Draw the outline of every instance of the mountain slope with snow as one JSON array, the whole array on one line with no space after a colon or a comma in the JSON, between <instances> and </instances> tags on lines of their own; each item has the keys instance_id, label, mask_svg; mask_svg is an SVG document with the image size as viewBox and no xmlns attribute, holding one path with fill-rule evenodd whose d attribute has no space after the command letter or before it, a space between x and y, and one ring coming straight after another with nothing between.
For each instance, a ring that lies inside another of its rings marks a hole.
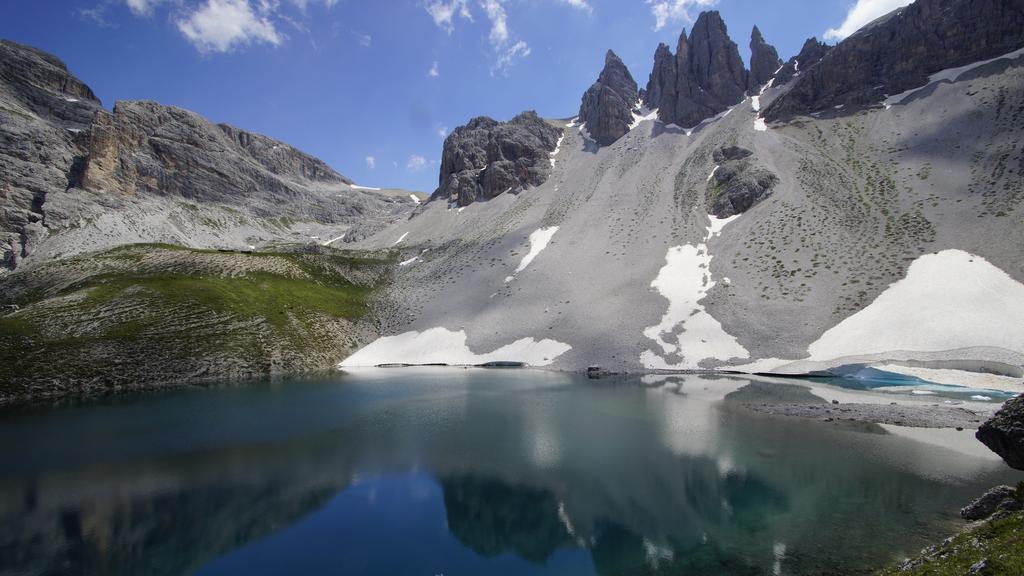
<instances>
[{"instance_id":1,"label":"mountain slope with snow","mask_svg":"<svg viewBox=\"0 0 1024 576\"><path fill-rule=\"evenodd\" d=\"M974 367L1020 376L1024 361L1022 293L1024 279L1021 134L1024 130L1024 58L1011 55L909 93L897 105L847 112L840 107L782 124L766 124L759 115L792 85L769 85L754 104L749 98L691 130L646 118L610 146L598 147L575 122L550 121L564 132L551 176L539 186L456 210L439 201L427 204L411 219L397 223L356 246L383 249L404 235L403 248L420 259L398 271L382 328L391 335L440 329L465 335L465 348L480 356L526 338L560 343L541 364L564 370L596 365L615 370L688 369L734 369L801 372L854 362L894 362L935 368ZM770 195L726 224L709 215L717 186L715 152L735 145L751 151L760 165L780 179ZM525 270L513 274L538 231L558 230ZM406 362L401 348L375 347L374 362ZM444 339L438 339L430 361L458 363L462 356L446 356ZM979 282L957 282L963 275L978 275ZM928 338L914 338L914 330L933 332ZM942 316L922 326L920 318Z\"/></svg>"}]
</instances>

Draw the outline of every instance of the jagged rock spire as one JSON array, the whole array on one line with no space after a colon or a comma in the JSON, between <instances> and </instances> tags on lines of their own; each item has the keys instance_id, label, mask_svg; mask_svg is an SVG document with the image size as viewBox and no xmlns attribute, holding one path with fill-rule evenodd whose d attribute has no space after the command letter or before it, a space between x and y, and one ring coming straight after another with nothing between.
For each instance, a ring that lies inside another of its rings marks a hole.
<instances>
[{"instance_id":1,"label":"jagged rock spire","mask_svg":"<svg viewBox=\"0 0 1024 576\"><path fill-rule=\"evenodd\" d=\"M639 97L637 84L622 61L613 51L609 50L606 54L604 66L597 81L584 93L579 113L579 120L586 124L587 130L593 139L601 145L610 145L628 132L633 120L632 111Z\"/></svg>"},{"instance_id":2,"label":"jagged rock spire","mask_svg":"<svg viewBox=\"0 0 1024 576\"><path fill-rule=\"evenodd\" d=\"M659 110L659 118L664 122L690 127L733 106L745 98L748 74L740 57L738 48L728 35L726 26L717 10L701 13L688 37L685 30L680 36L675 57L664 43L656 50L654 67L645 94L645 105Z\"/></svg>"},{"instance_id":3,"label":"jagged rock spire","mask_svg":"<svg viewBox=\"0 0 1024 576\"><path fill-rule=\"evenodd\" d=\"M751 55L747 89L750 94L755 95L759 93L761 88L773 77L783 64L775 47L766 42L756 24L753 28L750 43Z\"/></svg>"}]
</instances>

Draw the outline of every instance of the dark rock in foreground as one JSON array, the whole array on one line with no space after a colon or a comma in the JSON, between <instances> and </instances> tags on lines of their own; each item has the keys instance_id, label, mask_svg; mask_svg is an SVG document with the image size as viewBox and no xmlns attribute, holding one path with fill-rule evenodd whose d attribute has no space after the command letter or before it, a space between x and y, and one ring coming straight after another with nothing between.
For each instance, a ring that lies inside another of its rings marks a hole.
<instances>
[{"instance_id":1,"label":"dark rock in foreground","mask_svg":"<svg viewBox=\"0 0 1024 576\"><path fill-rule=\"evenodd\" d=\"M771 171L755 163L750 150L734 146L714 150L713 157L718 166L713 176L707 198L710 213L719 218L724 218L745 212L771 195L772 190L778 182L778 177Z\"/></svg>"},{"instance_id":2,"label":"dark rock in foreground","mask_svg":"<svg viewBox=\"0 0 1024 576\"><path fill-rule=\"evenodd\" d=\"M688 39L684 31L679 39L675 56L666 45L662 44L656 49L654 67L645 92L645 106L659 110L659 119L666 124L672 123L685 127L692 127L740 102L745 98L748 84L747 73L737 47L728 35L726 26L716 10L699 15Z\"/></svg>"},{"instance_id":3,"label":"dark rock in foreground","mask_svg":"<svg viewBox=\"0 0 1024 576\"><path fill-rule=\"evenodd\" d=\"M431 200L444 199L453 205L466 206L476 201L490 199L506 192L517 192L527 187L541 185L551 173L550 153L556 149L562 130L544 121L533 111L524 112L507 122L499 122L487 117L476 117L466 125L455 129L445 140L442 156L438 189L431 195Z\"/></svg>"},{"instance_id":4,"label":"dark rock in foreground","mask_svg":"<svg viewBox=\"0 0 1024 576\"><path fill-rule=\"evenodd\" d=\"M759 94L761 88L773 77L783 64L775 47L766 42L757 26L754 26L750 43L751 54L750 69L748 79L748 93L754 95Z\"/></svg>"},{"instance_id":5,"label":"dark rock in foreground","mask_svg":"<svg viewBox=\"0 0 1024 576\"><path fill-rule=\"evenodd\" d=\"M1007 401L997 413L980 427L976 433L976 438L1005 460L1009 466L1024 471L1024 396L1019 396Z\"/></svg>"},{"instance_id":6,"label":"dark rock in foreground","mask_svg":"<svg viewBox=\"0 0 1024 576\"><path fill-rule=\"evenodd\" d=\"M587 90L583 97L579 113L579 121L585 124L589 134L600 145L607 146L624 136L629 130L633 120L632 112L638 99L638 87L625 65L613 51L609 50L606 55L604 67L596 83Z\"/></svg>"},{"instance_id":7,"label":"dark rock in foreground","mask_svg":"<svg viewBox=\"0 0 1024 576\"><path fill-rule=\"evenodd\" d=\"M831 50L817 65L801 73L790 91L778 98L765 110L764 117L772 121L838 106L862 106L876 104L885 98L924 85L930 75L942 70L1001 56L1024 46L1024 3L1020 0L919 0L909 6L897 10L864 27Z\"/></svg>"},{"instance_id":8,"label":"dark rock in foreground","mask_svg":"<svg viewBox=\"0 0 1024 576\"><path fill-rule=\"evenodd\" d=\"M989 517L999 510L1016 511L1022 509L1022 503L1017 498L1017 491L1012 487L1003 485L991 489L982 496L961 510L961 517L967 520L981 520Z\"/></svg>"}]
</instances>

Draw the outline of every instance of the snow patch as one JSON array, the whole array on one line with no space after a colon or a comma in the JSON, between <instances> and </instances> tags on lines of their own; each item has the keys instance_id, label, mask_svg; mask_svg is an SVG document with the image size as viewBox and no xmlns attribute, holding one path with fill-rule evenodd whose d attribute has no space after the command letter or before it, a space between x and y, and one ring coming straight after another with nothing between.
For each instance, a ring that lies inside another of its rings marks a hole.
<instances>
[{"instance_id":1,"label":"snow patch","mask_svg":"<svg viewBox=\"0 0 1024 576\"><path fill-rule=\"evenodd\" d=\"M374 191L379 191L383 188L374 187L362 186L354 184L351 184L349 188L357 190Z\"/></svg>"},{"instance_id":2,"label":"snow patch","mask_svg":"<svg viewBox=\"0 0 1024 576\"><path fill-rule=\"evenodd\" d=\"M539 229L530 234L529 238L530 248L528 252L523 258L513 274L505 279L506 283L511 281L515 275L527 268L530 264L547 246L556 232L558 231L559 227L556 226L552 227Z\"/></svg>"},{"instance_id":3,"label":"snow patch","mask_svg":"<svg viewBox=\"0 0 1024 576\"><path fill-rule=\"evenodd\" d=\"M894 96L888 97L884 100L883 104L887 110L893 105L899 104L909 96L938 82L955 82L958 77L969 71L996 61L1003 59L1014 59L1024 55L1024 47L1006 54L990 59L972 63L959 67L946 69L938 72L930 76L927 83L923 86L911 89Z\"/></svg>"},{"instance_id":4,"label":"snow patch","mask_svg":"<svg viewBox=\"0 0 1024 576\"><path fill-rule=\"evenodd\" d=\"M749 352L737 342L736 338L726 332L715 318L709 314L699 302L704 299L716 283L711 279L710 268L712 257L705 242L721 233L725 226L739 216L723 219L711 218L704 243L670 248L666 257L666 264L650 285L669 301L669 306L660 323L645 330L642 334L658 344L664 357L651 349L641 353L641 362L647 369L698 369L700 361L708 358L723 359L738 357L749 357ZM676 355L682 360L674 365L665 356Z\"/></svg>"},{"instance_id":5,"label":"snow patch","mask_svg":"<svg viewBox=\"0 0 1024 576\"><path fill-rule=\"evenodd\" d=\"M708 176L706 182L710 182L720 168L720 165L716 165Z\"/></svg>"},{"instance_id":6,"label":"snow patch","mask_svg":"<svg viewBox=\"0 0 1024 576\"><path fill-rule=\"evenodd\" d=\"M564 132L559 138L556 144L555 150L550 153L550 159L551 167L554 168L556 163L556 157L560 150L562 144L564 140Z\"/></svg>"},{"instance_id":7,"label":"snow patch","mask_svg":"<svg viewBox=\"0 0 1024 576\"><path fill-rule=\"evenodd\" d=\"M402 267L410 265L416 262L420 258L419 255L418 255L406 260L399 263L399 266L403 266Z\"/></svg>"},{"instance_id":8,"label":"snow patch","mask_svg":"<svg viewBox=\"0 0 1024 576\"><path fill-rule=\"evenodd\" d=\"M631 112L632 113L633 121L628 129L632 130L639 126L643 121L656 120L658 115L658 109L650 110L643 105L642 100L638 100Z\"/></svg>"},{"instance_id":9,"label":"snow patch","mask_svg":"<svg viewBox=\"0 0 1024 576\"><path fill-rule=\"evenodd\" d=\"M764 132L768 130L768 128L763 118L759 117L754 120L754 127L755 131Z\"/></svg>"},{"instance_id":10,"label":"snow patch","mask_svg":"<svg viewBox=\"0 0 1024 576\"><path fill-rule=\"evenodd\" d=\"M323 246L328 246L337 241L344 239L344 238L346 234L343 234L335 238L333 238L322 243Z\"/></svg>"},{"instance_id":11,"label":"snow patch","mask_svg":"<svg viewBox=\"0 0 1024 576\"><path fill-rule=\"evenodd\" d=\"M393 243L393 245L397 245L400 243L408 236L409 232L405 232L400 238Z\"/></svg>"},{"instance_id":12,"label":"snow patch","mask_svg":"<svg viewBox=\"0 0 1024 576\"><path fill-rule=\"evenodd\" d=\"M476 354L468 347L465 330L453 331L438 326L421 332L413 331L398 335L379 338L340 363L338 368L355 367L369 367L385 364L401 363L408 364L429 364L474 365L497 361L518 361L533 366L547 366L560 356L571 349L570 345L549 339L537 340L531 337L521 339L488 353Z\"/></svg>"},{"instance_id":13,"label":"snow patch","mask_svg":"<svg viewBox=\"0 0 1024 576\"><path fill-rule=\"evenodd\" d=\"M411 200L414 204L419 205L422 203L420 199L416 196L413 194L409 194Z\"/></svg>"},{"instance_id":14,"label":"snow patch","mask_svg":"<svg viewBox=\"0 0 1024 576\"><path fill-rule=\"evenodd\" d=\"M751 107L754 112L760 112L761 107L760 104L760 96L753 96L751 99Z\"/></svg>"}]
</instances>

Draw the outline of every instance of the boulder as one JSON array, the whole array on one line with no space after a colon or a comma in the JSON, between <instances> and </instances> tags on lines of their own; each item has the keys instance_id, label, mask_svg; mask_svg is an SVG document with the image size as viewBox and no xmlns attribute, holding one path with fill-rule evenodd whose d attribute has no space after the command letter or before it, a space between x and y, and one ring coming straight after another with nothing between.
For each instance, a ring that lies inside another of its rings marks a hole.
<instances>
[{"instance_id":1,"label":"boulder","mask_svg":"<svg viewBox=\"0 0 1024 576\"><path fill-rule=\"evenodd\" d=\"M976 433L976 438L1001 457L1010 466L1019 470L1024 470L1024 394L1007 401L999 411L990 419L980 426Z\"/></svg>"},{"instance_id":2,"label":"boulder","mask_svg":"<svg viewBox=\"0 0 1024 576\"><path fill-rule=\"evenodd\" d=\"M961 510L960 514L963 519L972 521L986 519L999 510L1013 511L1022 509L1022 504L1017 495L1017 491L1012 487L1003 485L991 489L982 496Z\"/></svg>"},{"instance_id":3,"label":"boulder","mask_svg":"<svg viewBox=\"0 0 1024 576\"><path fill-rule=\"evenodd\" d=\"M628 132L633 121L633 111L639 98L637 85L624 64L615 53L610 50L606 54L604 67L597 81L584 94L579 112L579 121L585 124L586 130L597 143L603 146L610 145Z\"/></svg>"},{"instance_id":4,"label":"boulder","mask_svg":"<svg viewBox=\"0 0 1024 576\"><path fill-rule=\"evenodd\" d=\"M774 187L778 182L778 178L774 173L760 165L752 158L753 154L750 150L735 146L719 148L713 152L713 157L718 166L709 184L707 195L708 212L719 218L724 218L745 212L758 203L770 196Z\"/></svg>"}]
</instances>

